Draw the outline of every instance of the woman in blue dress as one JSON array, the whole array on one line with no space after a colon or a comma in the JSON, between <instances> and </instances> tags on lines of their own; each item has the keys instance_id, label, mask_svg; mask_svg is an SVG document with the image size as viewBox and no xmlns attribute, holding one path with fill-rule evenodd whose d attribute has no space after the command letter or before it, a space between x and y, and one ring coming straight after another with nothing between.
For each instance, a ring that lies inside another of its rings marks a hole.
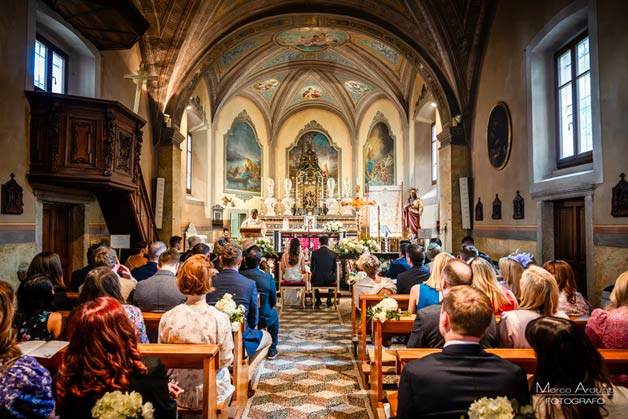
<instances>
[{"instance_id":1,"label":"woman in blue dress","mask_svg":"<svg viewBox=\"0 0 628 419\"><path fill-rule=\"evenodd\" d=\"M441 288L441 274L443 269L448 261L455 258L451 254L444 252L440 253L433 259L431 267L431 273L428 280L421 284L415 285L411 288L409 302L409 312L413 315L418 310L431 305L439 303L441 296L440 292Z\"/></svg>"}]
</instances>

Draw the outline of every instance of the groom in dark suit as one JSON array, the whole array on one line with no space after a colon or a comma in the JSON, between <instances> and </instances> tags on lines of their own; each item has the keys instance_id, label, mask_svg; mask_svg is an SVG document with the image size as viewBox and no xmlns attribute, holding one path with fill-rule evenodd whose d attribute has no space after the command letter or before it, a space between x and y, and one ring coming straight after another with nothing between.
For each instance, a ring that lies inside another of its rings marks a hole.
<instances>
[{"instance_id":1,"label":"groom in dark suit","mask_svg":"<svg viewBox=\"0 0 628 419\"><path fill-rule=\"evenodd\" d=\"M217 276L213 278L212 283L214 290L206 295L207 303L213 305L227 293L231 294L237 305L244 305L246 312L246 328L243 334L244 345L249 358L250 364L260 356L265 356L271 343L271 338L268 332L256 329L258 322L258 295L256 282L238 273L238 268L242 260L242 250L236 245L228 243L224 247L219 258L222 265L222 269Z\"/></svg>"},{"instance_id":2,"label":"groom in dark suit","mask_svg":"<svg viewBox=\"0 0 628 419\"><path fill-rule=\"evenodd\" d=\"M485 397L492 398L505 395L508 399L516 399L520 405L529 404L529 397L526 376L520 367L495 355L485 352L480 345L480 339L486 331L494 316L490 301L486 295L471 286L457 286L452 288L444 299L440 317L440 331L446 342L443 351L407 363L400 377L397 419L423 418L458 419L465 414L473 401Z\"/></svg>"},{"instance_id":3,"label":"groom in dark suit","mask_svg":"<svg viewBox=\"0 0 628 419\"><path fill-rule=\"evenodd\" d=\"M326 235L319 238L320 247L312 253L311 260L311 269L312 275L311 284L317 286L332 285L336 280L336 264L337 256L335 252L328 248L329 239ZM321 302L320 296L318 288L315 291L315 307L321 307ZM332 305L331 297L333 290L328 290L326 304L328 307Z\"/></svg>"}]
</instances>

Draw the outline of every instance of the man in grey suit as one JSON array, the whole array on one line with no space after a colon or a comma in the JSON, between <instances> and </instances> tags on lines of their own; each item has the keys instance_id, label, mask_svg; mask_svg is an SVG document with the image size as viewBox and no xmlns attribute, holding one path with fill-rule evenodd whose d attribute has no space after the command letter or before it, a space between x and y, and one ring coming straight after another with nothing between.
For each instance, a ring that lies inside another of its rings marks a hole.
<instances>
[{"instance_id":1,"label":"man in grey suit","mask_svg":"<svg viewBox=\"0 0 628 419\"><path fill-rule=\"evenodd\" d=\"M413 329L407 343L407 348L442 348L445 343L445 341L439 330L439 321L442 305L443 304L439 303L425 307L417 311L415 320L413 324ZM449 289L455 286L464 285L472 285L473 274L469 265L462 261L457 259L453 259L446 264L442 272L441 279L441 286L443 298L447 296ZM497 333L495 320L493 316L488 328L480 340L480 343L483 348L497 347Z\"/></svg>"},{"instance_id":2,"label":"man in grey suit","mask_svg":"<svg viewBox=\"0 0 628 419\"><path fill-rule=\"evenodd\" d=\"M180 256L179 252L174 249L168 249L159 256L158 263L158 271L152 276L145 280L138 283L133 298L133 303L143 311L152 312L165 312L186 301L186 298L179 290L176 283L176 274L178 269Z\"/></svg>"}]
</instances>

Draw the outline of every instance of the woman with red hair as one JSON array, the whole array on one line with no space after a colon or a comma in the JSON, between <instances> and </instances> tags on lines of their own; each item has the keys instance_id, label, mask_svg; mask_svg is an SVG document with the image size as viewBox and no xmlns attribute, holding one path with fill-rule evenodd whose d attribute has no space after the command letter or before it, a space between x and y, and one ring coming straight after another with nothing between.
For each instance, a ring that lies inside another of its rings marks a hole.
<instances>
[{"instance_id":1,"label":"woman with red hair","mask_svg":"<svg viewBox=\"0 0 628 419\"><path fill-rule=\"evenodd\" d=\"M559 298L559 310L563 311L569 316L581 316L589 314L590 308L589 302L577 291L575 275L573 270L569 264L562 260L553 260L545 263L542 267L554 275L560 291Z\"/></svg>"},{"instance_id":2,"label":"woman with red hair","mask_svg":"<svg viewBox=\"0 0 628 419\"><path fill-rule=\"evenodd\" d=\"M110 297L102 297L82 304L71 318L69 328L70 342L62 365L59 370L59 376L56 387L57 413L61 419L91 417L91 410L94 405L105 393L117 390L124 392L136 391L142 396L143 402L151 402L155 410L155 418L176 418L176 405L169 395L168 379L165 367L157 357L142 357L139 351L135 330L120 302Z\"/></svg>"}]
</instances>

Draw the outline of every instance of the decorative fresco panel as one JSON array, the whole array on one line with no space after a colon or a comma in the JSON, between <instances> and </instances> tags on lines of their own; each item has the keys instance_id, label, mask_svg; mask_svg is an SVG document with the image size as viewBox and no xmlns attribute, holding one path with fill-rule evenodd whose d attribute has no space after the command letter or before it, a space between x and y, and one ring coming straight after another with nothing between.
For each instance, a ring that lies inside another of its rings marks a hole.
<instances>
[{"instance_id":1,"label":"decorative fresco panel","mask_svg":"<svg viewBox=\"0 0 628 419\"><path fill-rule=\"evenodd\" d=\"M225 136L225 190L229 192L241 193L242 192L257 195L261 195L262 151L262 147L258 140L253 124L244 110L234 121L229 131Z\"/></svg>"},{"instance_id":2,"label":"decorative fresco panel","mask_svg":"<svg viewBox=\"0 0 628 419\"><path fill-rule=\"evenodd\" d=\"M263 41L259 39L249 39L241 43L226 51L220 58L220 64L219 69L221 73L227 70L234 64L240 60L246 53L260 45Z\"/></svg>"},{"instance_id":3,"label":"decorative fresco panel","mask_svg":"<svg viewBox=\"0 0 628 419\"><path fill-rule=\"evenodd\" d=\"M379 40L366 37L357 37L354 41L357 45L368 50L369 51L374 53L384 60L383 61L393 68L398 70L401 62L401 56L399 52Z\"/></svg>"},{"instance_id":4,"label":"decorative fresco panel","mask_svg":"<svg viewBox=\"0 0 628 419\"><path fill-rule=\"evenodd\" d=\"M318 130L309 130L311 131L302 132L293 146L288 149L288 162L289 166L288 171L289 177L293 179L295 178L299 169L299 160L302 153L306 148L309 141L312 141L312 148L317 155L320 168L327 177L331 177L337 180L339 179L339 151L332 143L327 134Z\"/></svg>"},{"instance_id":5,"label":"decorative fresco panel","mask_svg":"<svg viewBox=\"0 0 628 419\"><path fill-rule=\"evenodd\" d=\"M343 84L345 88L348 92L354 104L357 104L364 95L371 90L370 86L363 82L354 80L344 80Z\"/></svg>"},{"instance_id":6,"label":"decorative fresco panel","mask_svg":"<svg viewBox=\"0 0 628 419\"><path fill-rule=\"evenodd\" d=\"M371 129L363 148L364 158L364 171L365 185L392 185L395 181L395 167L394 144L394 139L391 134L388 124L383 120L383 116L378 112L374 124Z\"/></svg>"},{"instance_id":7,"label":"decorative fresco panel","mask_svg":"<svg viewBox=\"0 0 628 419\"><path fill-rule=\"evenodd\" d=\"M328 48L343 45L350 38L346 32L328 28L318 28L297 28L282 32L276 35L274 39L277 45L296 49L303 52L315 52L322 51Z\"/></svg>"},{"instance_id":8,"label":"decorative fresco panel","mask_svg":"<svg viewBox=\"0 0 628 419\"><path fill-rule=\"evenodd\" d=\"M288 62L300 60L304 58L304 54L294 51L289 51L289 52L279 55L265 62L260 68L266 68L281 64Z\"/></svg>"},{"instance_id":9,"label":"decorative fresco panel","mask_svg":"<svg viewBox=\"0 0 628 419\"><path fill-rule=\"evenodd\" d=\"M353 68L355 67L352 62L351 63L348 59L341 55L331 52L329 52L325 51L327 52L322 52L317 55L320 60L334 62L334 63L346 66Z\"/></svg>"}]
</instances>

